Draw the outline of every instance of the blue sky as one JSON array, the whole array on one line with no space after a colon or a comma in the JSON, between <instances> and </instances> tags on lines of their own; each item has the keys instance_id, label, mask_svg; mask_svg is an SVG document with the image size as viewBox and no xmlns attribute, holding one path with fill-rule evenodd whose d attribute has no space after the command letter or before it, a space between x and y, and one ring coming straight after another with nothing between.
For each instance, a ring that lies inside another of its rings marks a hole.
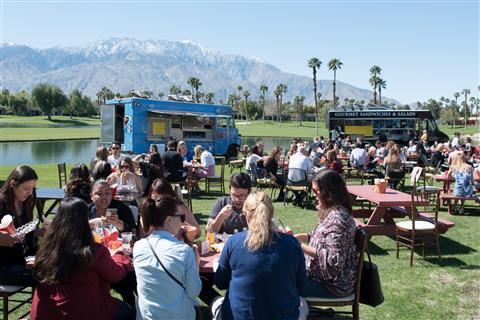
<instances>
[{"instance_id":1,"label":"blue sky","mask_svg":"<svg viewBox=\"0 0 480 320\"><path fill-rule=\"evenodd\" d=\"M139 39L193 40L206 47L221 52L261 58L286 72L311 76L311 70L306 67L306 61L313 56L324 62L317 76L321 79L332 79L332 74L326 66L329 59L337 57L345 64L337 74L339 80L364 88L368 88L369 68L376 64L383 69L382 76L387 82L387 88L381 93L405 103L443 96L451 98L454 92L467 88L478 96L480 66L479 1L421 1L347 1L259 2L251 1L221 2L209 1L170 2L140 1L135 2L35 1L1 1L1 41L26 43L34 47L43 48L54 46L76 46L111 37L129 37Z\"/></svg>"}]
</instances>

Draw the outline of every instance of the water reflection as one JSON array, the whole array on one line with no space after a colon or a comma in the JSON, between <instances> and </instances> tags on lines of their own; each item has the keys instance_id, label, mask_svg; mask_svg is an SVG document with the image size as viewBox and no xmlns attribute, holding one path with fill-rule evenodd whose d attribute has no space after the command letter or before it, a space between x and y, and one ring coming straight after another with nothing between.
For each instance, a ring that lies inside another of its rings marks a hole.
<instances>
[{"instance_id":1,"label":"water reflection","mask_svg":"<svg viewBox=\"0 0 480 320\"><path fill-rule=\"evenodd\" d=\"M22 142L0 143L0 165L40 164L59 163L65 162L68 163L77 163L82 162L89 163L91 159L95 156L95 151L99 142L98 138L91 140L78 140L56 141Z\"/></svg>"}]
</instances>

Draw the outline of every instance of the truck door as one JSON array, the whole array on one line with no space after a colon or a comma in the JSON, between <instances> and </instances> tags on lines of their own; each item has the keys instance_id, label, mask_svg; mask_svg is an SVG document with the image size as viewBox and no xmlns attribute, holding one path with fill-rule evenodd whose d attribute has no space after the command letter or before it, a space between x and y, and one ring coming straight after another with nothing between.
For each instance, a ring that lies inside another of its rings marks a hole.
<instances>
[{"instance_id":1,"label":"truck door","mask_svg":"<svg viewBox=\"0 0 480 320\"><path fill-rule=\"evenodd\" d=\"M228 146L229 138L230 134L229 133L229 122L228 124L229 119L225 117L217 117L215 120L215 138L214 136L215 144L215 154L225 154Z\"/></svg>"}]
</instances>

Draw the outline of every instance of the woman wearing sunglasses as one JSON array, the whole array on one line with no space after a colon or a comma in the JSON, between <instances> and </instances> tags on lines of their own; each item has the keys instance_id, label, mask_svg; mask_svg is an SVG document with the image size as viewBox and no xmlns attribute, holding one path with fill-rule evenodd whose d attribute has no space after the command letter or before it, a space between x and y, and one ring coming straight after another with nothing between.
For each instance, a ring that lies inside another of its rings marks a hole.
<instances>
[{"instance_id":1,"label":"woman wearing sunglasses","mask_svg":"<svg viewBox=\"0 0 480 320\"><path fill-rule=\"evenodd\" d=\"M142 190L142 183L140 177L136 174L133 162L131 158L125 157L120 163L119 170L111 174L107 179L110 185L125 186L130 186L133 192L138 192Z\"/></svg>"},{"instance_id":2,"label":"woman wearing sunglasses","mask_svg":"<svg viewBox=\"0 0 480 320\"><path fill-rule=\"evenodd\" d=\"M201 291L201 282L198 268L200 259L197 250L176 239L174 235L178 233L185 219L185 215L178 212L176 199L170 196L163 195L155 200L147 198L142 202L140 209L144 230L149 236L135 243L133 251L133 258L137 281L138 300L137 319L195 319L194 302Z\"/></svg>"}]
</instances>

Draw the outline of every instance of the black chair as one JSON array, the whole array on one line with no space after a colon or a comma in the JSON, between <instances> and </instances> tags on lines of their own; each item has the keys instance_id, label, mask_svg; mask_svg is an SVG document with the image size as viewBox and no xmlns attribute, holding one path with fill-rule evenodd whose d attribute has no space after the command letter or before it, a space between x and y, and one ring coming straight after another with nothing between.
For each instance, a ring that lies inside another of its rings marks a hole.
<instances>
[{"instance_id":1,"label":"black chair","mask_svg":"<svg viewBox=\"0 0 480 320\"><path fill-rule=\"evenodd\" d=\"M286 182L284 200L284 207L290 190L294 195L293 201L301 207L306 208L309 202L309 182L307 177L307 173L305 170L298 168L288 168L288 174L285 170L285 180Z\"/></svg>"}]
</instances>

